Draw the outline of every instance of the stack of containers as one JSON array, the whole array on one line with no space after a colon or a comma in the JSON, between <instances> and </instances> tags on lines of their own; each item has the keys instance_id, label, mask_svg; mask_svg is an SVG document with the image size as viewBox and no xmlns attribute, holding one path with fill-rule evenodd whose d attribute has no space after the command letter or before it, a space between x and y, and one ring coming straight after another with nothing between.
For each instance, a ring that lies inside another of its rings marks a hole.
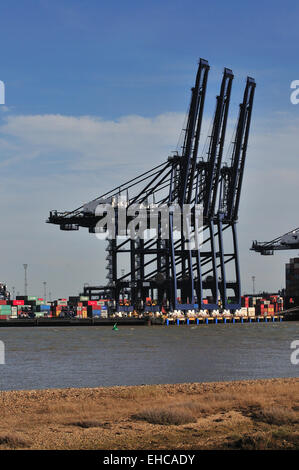
<instances>
[{"instance_id":1,"label":"stack of containers","mask_svg":"<svg viewBox=\"0 0 299 470\"><path fill-rule=\"evenodd\" d=\"M277 300L277 312L279 312L283 311L284 307L284 302L282 297L279 297Z\"/></svg>"},{"instance_id":2,"label":"stack of containers","mask_svg":"<svg viewBox=\"0 0 299 470\"><path fill-rule=\"evenodd\" d=\"M90 299L87 303L87 313L88 317L97 317L101 316L101 310L102 304L101 306L101 301L91 300Z\"/></svg>"},{"instance_id":3,"label":"stack of containers","mask_svg":"<svg viewBox=\"0 0 299 470\"><path fill-rule=\"evenodd\" d=\"M268 315L272 315L273 316L275 312L274 311L274 306L273 304L269 304L268 307Z\"/></svg>"},{"instance_id":4,"label":"stack of containers","mask_svg":"<svg viewBox=\"0 0 299 470\"><path fill-rule=\"evenodd\" d=\"M259 315L264 315L264 299L259 299L256 305L256 314Z\"/></svg>"},{"instance_id":5,"label":"stack of containers","mask_svg":"<svg viewBox=\"0 0 299 470\"><path fill-rule=\"evenodd\" d=\"M54 308L54 312L56 317L59 317L60 314L62 309L62 306L59 306L55 305Z\"/></svg>"},{"instance_id":6,"label":"stack of containers","mask_svg":"<svg viewBox=\"0 0 299 470\"><path fill-rule=\"evenodd\" d=\"M271 299L270 301L269 299L264 301L265 303L265 310L267 310L267 315L271 315L274 314L274 305Z\"/></svg>"},{"instance_id":7,"label":"stack of containers","mask_svg":"<svg viewBox=\"0 0 299 470\"><path fill-rule=\"evenodd\" d=\"M242 296L241 299L241 306L245 308L248 308L249 306L249 297L247 296Z\"/></svg>"},{"instance_id":8,"label":"stack of containers","mask_svg":"<svg viewBox=\"0 0 299 470\"><path fill-rule=\"evenodd\" d=\"M46 302L43 298L39 298L35 296L17 296L15 301L11 302L15 306L17 306L18 314L25 313L29 311L34 312L37 317L41 317L46 315L47 317L52 316L51 302Z\"/></svg>"},{"instance_id":9,"label":"stack of containers","mask_svg":"<svg viewBox=\"0 0 299 470\"><path fill-rule=\"evenodd\" d=\"M286 264L286 295L287 299L291 298L293 299L292 306L294 305L298 305L299 303L299 258L293 258L288 261L290 262Z\"/></svg>"},{"instance_id":10,"label":"stack of containers","mask_svg":"<svg viewBox=\"0 0 299 470\"><path fill-rule=\"evenodd\" d=\"M270 301L268 300L264 300L264 316L267 316L269 312L268 310L269 310Z\"/></svg>"},{"instance_id":11,"label":"stack of containers","mask_svg":"<svg viewBox=\"0 0 299 470\"><path fill-rule=\"evenodd\" d=\"M12 306L11 309L12 310L11 317L13 318L17 318L18 316L18 307L16 306Z\"/></svg>"},{"instance_id":12,"label":"stack of containers","mask_svg":"<svg viewBox=\"0 0 299 470\"><path fill-rule=\"evenodd\" d=\"M21 299L17 297L15 301L14 299L12 302L13 307L17 308L17 316L21 315L22 311L23 311L25 306L25 302L24 297ZM14 309L14 313L15 315L15 311Z\"/></svg>"},{"instance_id":13,"label":"stack of containers","mask_svg":"<svg viewBox=\"0 0 299 470\"><path fill-rule=\"evenodd\" d=\"M76 309L77 314L78 315L76 316L81 318L82 316L82 308L83 304L82 302L78 302Z\"/></svg>"},{"instance_id":14,"label":"stack of containers","mask_svg":"<svg viewBox=\"0 0 299 470\"><path fill-rule=\"evenodd\" d=\"M5 300L0 300L0 319L6 319L11 317L12 313L11 305Z\"/></svg>"},{"instance_id":15,"label":"stack of containers","mask_svg":"<svg viewBox=\"0 0 299 470\"><path fill-rule=\"evenodd\" d=\"M82 309L82 318L87 318L87 306L84 306L83 304Z\"/></svg>"},{"instance_id":16,"label":"stack of containers","mask_svg":"<svg viewBox=\"0 0 299 470\"><path fill-rule=\"evenodd\" d=\"M107 303L108 305L108 299L102 299L98 301L101 309L101 317L103 318L107 318L108 314L108 308Z\"/></svg>"},{"instance_id":17,"label":"stack of containers","mask_svg":"<svg viewBox=\"0 0 299 470\"><path fill-rule=\"evenodd\" d=\"M248 307L247 312L248 310L248 316L250 317L254 317L256 314L256 310L255 306L251 307Z\"/></svg>"},{"instance_id":18,"label":"stack of containers","mask_svg":"<svg viewBox=\"0 0 299 470\"><path fill-rule=\"evenodd\" d=\"M39 311L41 315L39 316L45 316L43 315L50 316L51 316L51 307L50 303L45 303L41 305L40 304L40 308Z\"/></svg>"},{"instance_id":19,"label":"stack of containers","mask_svg":"<svg viewBox=\"0 0 299 470\"><path fill-rule=\"evenodd\" d=\"M241 315L243 316L247 316L248 314L248 309L245 307L241 307Z\"/></svg>"},{"instance_id":20,"label":"stack of containers","mask_svg":"<svg viewBox=\"0 0 299 470\"><path fill-rule=\"evenodd\" d=\"M59 317L61 313L63 307L67 306L67 299L59 299L53 302L53 306L54 316Z\"/></svg>"}]
</instances>

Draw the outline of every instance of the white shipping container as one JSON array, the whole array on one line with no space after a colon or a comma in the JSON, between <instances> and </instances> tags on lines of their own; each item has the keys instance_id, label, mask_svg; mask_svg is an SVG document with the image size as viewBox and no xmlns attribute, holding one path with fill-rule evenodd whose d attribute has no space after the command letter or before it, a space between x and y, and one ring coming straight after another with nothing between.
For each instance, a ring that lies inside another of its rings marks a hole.
<instances>
[{"instance_id":1,"label":"white shipping container","mask_svg":"<svg viewBox=\"0 0 299 470\"><path fill-rule=\"evenodd\" d=\"M249 307L248 310L248 316L255 316L255 307Z\"/></svg>"}]
</instances>

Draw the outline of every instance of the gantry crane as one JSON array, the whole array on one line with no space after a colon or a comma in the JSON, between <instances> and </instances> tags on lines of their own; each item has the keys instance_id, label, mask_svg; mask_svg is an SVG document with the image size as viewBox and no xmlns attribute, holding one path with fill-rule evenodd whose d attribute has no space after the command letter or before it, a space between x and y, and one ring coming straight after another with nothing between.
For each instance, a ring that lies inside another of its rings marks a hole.
<instances>
[{"instance_id":1,"label":"gantry crane","mask_svg":"<svg viewBox=\"0 0 299 470\"><path fill-rule=\"evenodd\" d=\"M146 209L146 224L150 218L153 207L158 208L168 207L168 237L163 237L161 219L158 223L155 237L148 239L139 236L123 238L116 236L107 240L107 284L99 286L84 286L84 293L95 299L105 295L112 299L115 311L125 309L118 301L125 291L130 303L128 309L159 310L163 308L186 310L196 308L217 309L220 301L223 308L238 309L241 303L241 288L236 228L255 88L255 79L247 77L244 93L228 163L222 163L232 85L234 76L232 70L225 67L219 94L216 99L216 107L208 143L207 155L199 159L198 154L208 77L210 67L206 60L200 59L194 86L191 91L191 101L181 151L174 154L163 163L72 211L66 212L51 211L47 222L59 225L61 230L70 231L85 227L92 233L97 233L99 224L105 217L97 212L98 204L110 204L114 207L115 223L119 224L120 207L125 205L127 211L137 205ZM190 229L197 241L194 245L186 247L186 235L182 230L178 239L175 236L174 204L182 209L186 204L191 207L192 216ZM199 206L202 210L202 227L197 226L195 212ZM120 256L128 256L127 271L123 272ZM229 233L231 247L227 248L224 242L223 232ZM158 299L155 307L147 305L147 298ZM227 272L228 266L234 278L229 280ZM127 226L133 220L128 215L126 221ZM200 231L201 243L197 242Z\"/></svg>"},{"instance_id":2,"label":"gantry crane","mask_svg":"<svg viewBox=\"0 0 299 470\"><path fill-rule=\"evenodd\" d=\"M263 242L253 241L251 249L253 251L259 252L262 255L273 255L275 250L276 251L295 249L299 249L299 228L296 228L268 242Z\"/></svg>"}]
</instances>

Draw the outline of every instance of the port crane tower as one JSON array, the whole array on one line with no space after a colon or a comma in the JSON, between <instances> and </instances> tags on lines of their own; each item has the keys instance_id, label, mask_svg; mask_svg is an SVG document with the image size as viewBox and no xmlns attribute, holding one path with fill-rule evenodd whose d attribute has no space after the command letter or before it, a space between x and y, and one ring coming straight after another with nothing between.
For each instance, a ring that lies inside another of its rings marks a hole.
<instances>
[{"instance_id":1,"label":"port crane tower","mask_svg":"<svg viewBox=\"0 0 299 470\"><path fill-rule=\"evenodd\" d=\"M237 235L236 229L255 89L255 79L247 77L228 163L222 163L232 86L234 76L231 69L224 68L219 94L216 98L216 106L206 153L201 159L198 155L208 78L210 67L208 61L200 58L194 86L191 90L191 100L181 148L164 162L74 210L65 212L51 211L47 223L59 225L63 231L77 231L81 227L87 228L90 233L97 233L98 223L102 220L96 209L99 204L111 204L115 211L115 225L119 223L120 207L124 205L128 209L137 204L145 209L148 221L153 207L171 207L175 204L182 208L188 203L191 207L192 216L190 229L197 239L199 228L196 224L195 210L199 205L202 209L201 242L187 248L183 231L177 239L174 235L174 213L169 209L168 223L169 237L163 237L160 218L158 223L155 237L149 239L138 237L107 239L107 284L95 286L84 286L84 294L93 299L106 297L112 300L114 311L131 310L160 311L164 308L172 310L205 309L212 310L220 306L234 310L241 307L241 287ZM125 273L120 260L125 254L128 258ZM226 247L224 241L224 232L229 234L230 246ZM128 301L125 307L119 298L125 294ZM148 305L148 298L156 299L156 305ZM233 279L228 279L227 267L233 274ZM128 226L131 221L129 215L126 220Z\"/></svg>"}]
</instances>

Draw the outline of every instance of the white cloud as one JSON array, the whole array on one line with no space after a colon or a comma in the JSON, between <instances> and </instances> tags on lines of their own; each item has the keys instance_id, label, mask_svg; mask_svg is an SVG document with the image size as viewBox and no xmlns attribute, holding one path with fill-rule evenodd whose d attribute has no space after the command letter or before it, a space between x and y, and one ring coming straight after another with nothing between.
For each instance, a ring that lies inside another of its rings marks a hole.
<instances>
[{"instance_id":1,"label":"white cloud","mask_svg":"<svg viewBox=\"0 0 299 470\"><path fill-rule=\"evenodd\" d=\"M4 151L11 141L18 142L23 154L24 159L29 158L30 151L33 158L50 154L54 156L66 154L72 156L64 162L73 170L93 170L114 165L138 165L138 167L148 166L149 162L160 162L166 158L173 145L177 140L178 132L182 125L184 117L181 113L168 113L152 118L146 118L138 116L128 116L122 117L116 121L106 121L99 118L88 116L77 117L58 115L9 116L0 131L6 138L0 145ZM15 164L15 156L8 155L4 161L7 166L9 160Z\"/></svg>"}]
</instances>

